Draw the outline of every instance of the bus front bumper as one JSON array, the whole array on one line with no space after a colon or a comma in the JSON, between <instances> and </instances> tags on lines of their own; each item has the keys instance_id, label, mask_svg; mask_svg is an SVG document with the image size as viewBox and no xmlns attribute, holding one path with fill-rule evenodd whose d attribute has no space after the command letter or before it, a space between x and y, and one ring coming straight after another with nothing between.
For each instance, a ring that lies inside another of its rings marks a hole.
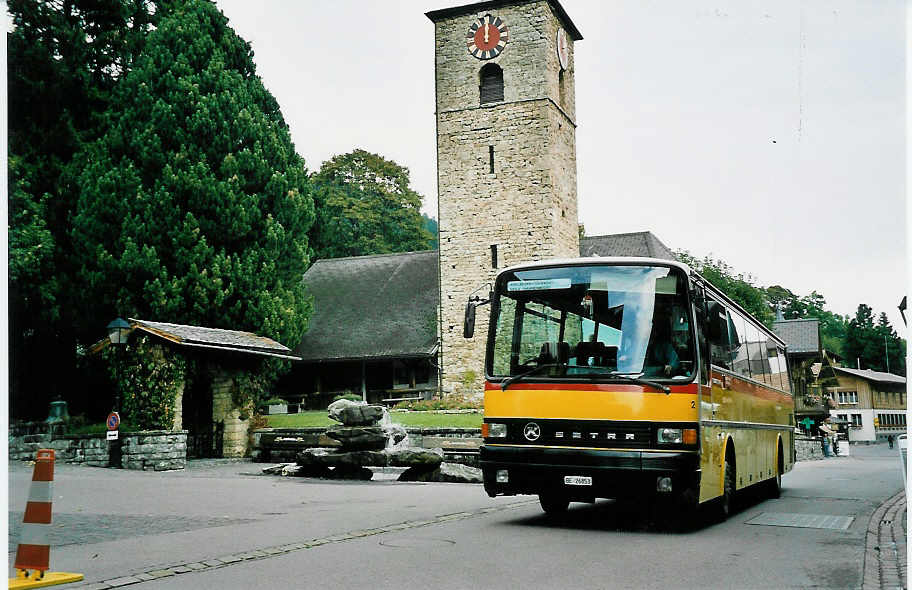
<instances>
[{"instance_id":1,"label":"bus front bumper","mask_svg":"<svg viewBox=\"0 0 912 590\"><path fill-rule=\"evenodd\" d=\"M615 450L546 447L531 447L515 445L483 445L480 449L480 464L483 474L484 487L489 496L527 494L560 494L572 499L587 501L597 498L617 498L656 493L659 478L670 478L670 490L662 490L678 495L694 495L699 488L700 478L699 457L696 451Z\"/></svg>"}]
</instances>

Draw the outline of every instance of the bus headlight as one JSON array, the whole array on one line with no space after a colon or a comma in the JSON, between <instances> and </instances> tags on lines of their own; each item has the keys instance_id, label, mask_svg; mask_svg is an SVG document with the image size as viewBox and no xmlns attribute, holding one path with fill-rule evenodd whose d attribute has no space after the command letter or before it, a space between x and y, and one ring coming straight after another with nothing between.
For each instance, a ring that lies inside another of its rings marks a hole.
<instances>
[{"instance_id":1,"label":"bus headlight","mask_svg":"<svg viewBox=\"0 0 912 590\"><path fill-rule=\"evenodd\" d=\"M696 429L668 428L659 428L657 431L657 442L660 444L685 444L692 445L697 443L697 433Z\"/></svg>"},{"instance_id":2,"label":"bus headlight","mask_svg":"<svg viewBox=\"0 0 912 590\"><path fill-rule=\"evenodd\" d=\"M657 442L661 444L663 443L668 444L681 444L683 441L683 429L677 428L659 428L657 432Z\"/></svg>"},{"instance_id":3,"label":"bus headlight","mask_svg":"<svg viewBox=\"0 0 912 590\"><path fill-rule=\"evenodd\" d=\"M505 438L507 435L507 425L500 423L482 423L482 434L483 438Z\"/></svg>"}]
</instances>

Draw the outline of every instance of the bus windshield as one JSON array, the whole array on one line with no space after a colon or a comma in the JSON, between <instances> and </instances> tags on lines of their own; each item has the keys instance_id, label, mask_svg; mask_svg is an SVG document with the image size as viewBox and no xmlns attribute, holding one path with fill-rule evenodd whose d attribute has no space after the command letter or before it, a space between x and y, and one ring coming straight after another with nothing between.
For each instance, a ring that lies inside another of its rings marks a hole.
<instances>
[{"instance_id":1,"label":"bus windshield","mask_svg":"<svg viewBox=\"0 0 912 590\"><path fill-rule=\"evenodd\" d=\"M687 296L688 280L679 269L660 266L576 265L559 267L522 269L501 274L495 287L492 327L487 369L492 377L509 377L531 372L543 378L582 378L595 380L628 377L644 377L654 380L690 381L693 377L695 354Z\"/></svg>"}]
</instances>

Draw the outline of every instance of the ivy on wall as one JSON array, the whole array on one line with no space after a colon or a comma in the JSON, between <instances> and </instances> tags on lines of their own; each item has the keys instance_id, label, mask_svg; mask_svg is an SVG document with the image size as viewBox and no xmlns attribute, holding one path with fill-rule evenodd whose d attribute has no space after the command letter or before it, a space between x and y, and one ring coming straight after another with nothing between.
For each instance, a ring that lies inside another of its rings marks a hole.
<instances>
[{"instance_id":1,"label":"ivy on wall","mask_svg":"<svg viewBox=\"0 0 912 590\"><path fill-rule=\"evenodd\" d=\"M154 342L147 336L138 336L120 350L115 350L114 346L107 347L103 352L112 383L121 400L121 419L138 429L143 430L171 429L175 415L175 401L184 388L187 362L182 356Z\"/></svg>"}]
</instances>

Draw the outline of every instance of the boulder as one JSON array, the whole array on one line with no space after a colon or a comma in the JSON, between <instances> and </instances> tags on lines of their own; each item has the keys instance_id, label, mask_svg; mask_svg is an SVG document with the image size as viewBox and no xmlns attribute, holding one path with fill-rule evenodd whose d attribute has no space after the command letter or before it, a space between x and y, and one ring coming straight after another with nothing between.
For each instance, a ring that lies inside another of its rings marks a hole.
<instances>
[{"instance_id":1,"label":"boulder","mask_svg":"<svg viewBox=\"0 0 912 590\"><path fill-rule=\"evenodd\" d=\"M401 474L398 481L442 482L457 483L483 483L482 473L480 469L455 463L443 463L434 470L426 470L426 468L418 468L414 467L410 468Z\"/></svg>"},{"instance_id":2,"label":"boulder","mask_svg":"<svg viewBox=\"0 0 912 590\"><path fill-rule=\"evenodd\" d=\"M381 450L385 448L388 440L387 435L380 426L363 426L359 427L339 426L333 426L325 432L327 436L340 442L343 451L364 450Z\"/></svg>"},{"instance_id":3,"label":"boulder","mask_svg":"<svg viewBox=\"0 0 912 590\"><path fill-rule=\"evenodd\" d=\"M444 455L442 449L438 448L434 449L412 448L408 448L389 450L385 452L389 459L389 466L400 467L421 467L424 471L434 469L440 465L443 461Z\"/></svg>"},{"instance_id":4,"label":"boulder","mask_svg":"<svg viewBox=\"0 0 912 590\"><path fill-rule=\"evenodd\" d=\"M301 466L326 466L326 462L325 457L334 451L334 449L326 448L315 448L306 449L298 454L296 458L297 464Z\"/></svg>"},{"instance_id":5,"label":"boulder","mask_svg":"<svg viewBox=\"0 0 912 590\"><path fill-rule=\"evenodd\" d=\"M478 484L483 483L483 478L481 469L457 463L442 463L437 471L439 479L436 481L460 483L474 483Z\"/></svg>"},{"instance_id":6,"label":"boulder","mask_svg":"<svg viewBox=\"0 0 912 590\"><path fill-rule=\"evenodd\" d=\"M408 435L407 431L401 424L389 423L382 426L382 427L388 438L395 445L403 441Z\"/></svg>"},{"instance_id":7,"label":"boulder","mask_svg":"<svg viewBox=\"0 0 912 590\"><path fill-rule=\"evenodd\" d=\"M383 406L375 405L369 405L363 402L355 402L344 399L340 399L329 405L328 410L329 417L347 426L370 426L378 424L383 418L386 410Z\"/></svg>"},{"instance_id":8,"label":"boulder","mask_svg":"<svg viewBox=\"0 0 912 590\"><path fill-rule=\"evenodd\" d=\"M266 467L262 469L262 473L272 475L282 474L285 468L291 466L296 465L292 463L282 463L284 464L273 465L275 466Z\"/></svg>"}]
</instances>

